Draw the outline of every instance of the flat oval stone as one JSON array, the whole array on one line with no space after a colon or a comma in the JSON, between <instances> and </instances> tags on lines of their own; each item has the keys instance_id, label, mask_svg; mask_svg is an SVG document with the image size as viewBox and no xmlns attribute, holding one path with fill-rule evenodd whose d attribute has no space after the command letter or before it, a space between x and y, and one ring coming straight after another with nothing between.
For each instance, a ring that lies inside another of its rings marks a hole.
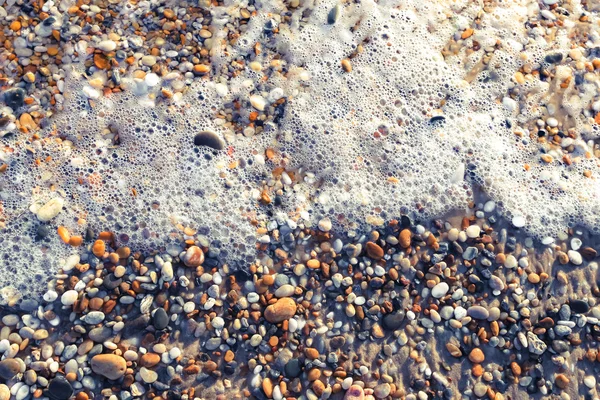
<instances>
[{"instance_id":1,"label":"flat oval stone","mask_svg":"<svg viewBox=\"0 0 600 400\"><path fill-rule=\"evenodd\" d=\"M163 308L157 308L153 316L153 325L155 329L160 330L164 329L168 326L169 320L169 318L166 312Z\"/></svg>"},{"instance_id":2,"label":"flat oval stone","mask_svg":"<svg viewBox=\"0 0 600 400\"><path fill-rule=\"evenodd\" d=\"M202 131L194 136L194 145L199 146L204 146L209 147L216 150L222 150L224 147L224 143L216 133L209 131Z\"/></svg>"},{"instance_id":3,"label":"flat oval stone","mask_svg":"<svg viewBox=\"0 0 600 400\"><path fill-rule=\"evenodd\" d=\"M431 291L431 295L435 298L440 298L446 295L449 289L449 285L445 282L440 282L433 287Z\"/></svg>"},{"instance_id":4,"label":"flat oval stone","mask_svg":"<svg viewBox=\"0 0 600 400\"><path fill-rule=\"evenodd\" d=\"M487 319L489 316L489 311L485 308L481 306L470 306L467 312L467 315L471 316L472 318L479 319L484 320L482 319Z\"/></svg>"},{"instance_id":5,"label":"flat oval stone","mask_svg":"<svg viewBox=\"0 0 600 400\"><path fill-rule=\"evenodd\" d=\"M20 370L20 363L16 360L11 358L0 361L0 377L4 379L4 380L8 380L14 377Z\"/></svg>"},{"instance_id":6,"label":"flat oval stone","mask_svg":"<svg viewBox=\"0 0 600 400\"><path fill-rule=\"evenodd\" d=\"M107 378L111 380L116 380L120 378L124 375L127 368L125 359L122 357L115 354L100 354L93 357L91 361L91 367L94 372Z\"/></svg>"},{"instance_id":7,"label":"flat oval stone","mask_svg":"<svg viewBox=\"0 0 600 400\"><path fill-rule=\"evenodd\" d=\"M588 312L590 308L589 304L585 301L581 300L570 300L569 305L570 303L571 310L576 313L582 314Z\"/></svg>"},{"instance_id":8,"label":"flat oval stone","mask_svg":"<svg viewBox=\"0 0 600 400\"><path fill-rule=\"evenodd\" d=\"M57 375L50 383L47 390L47 394L51 399L56 400L67 400L71 397L73 393L73 389L70 383L61 375Z\"/></svg>"},{"instance_id":9,"label":"flat oval stone","mask_svg":"<svg viewBox=\"0 0 600 400\"><path fill-rule=\"evenodd\" d=\"M401 311L400 311L388 314L386 314L383 318L383 327L386 329L391 330L395 330L399 329L405 317L405 313Z\"/></svg>"}]
</instances>

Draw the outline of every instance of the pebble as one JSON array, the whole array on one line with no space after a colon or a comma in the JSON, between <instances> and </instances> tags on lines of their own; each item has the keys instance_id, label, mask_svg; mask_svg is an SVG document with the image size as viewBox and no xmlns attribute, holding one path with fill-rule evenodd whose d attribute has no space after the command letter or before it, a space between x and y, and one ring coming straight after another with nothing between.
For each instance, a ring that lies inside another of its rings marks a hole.
<instances>
[{"instance_id":1,"label":"pebble","mask_svg":"<svg viewBox=\"0 0 600 400\"><path fill-rule=\"evenodd\" d=\"M114 41L110 40L105 40L98 43L97 48L105 52L110 52L115 50L117 46L117 45Z\"/></svg>"},{"instance_id":2,"label":"pebble","mask_svg":"<svg viewBox=\"0 0 600 400\"><path fill-rule=\"evenodd\" d=\"M470 225L466 230L467 237L471 238L475 238L479 237L481 229L480 228L478 225Z\"/></svg>"},{"instance_id":3,"label":"pebble","mask_svg":"<svg viewBox=\"0 0 600 400\"><path fill-rule=\"evenodd\" d=\"M475 319L484 320L488 318L489 316L489 311L485 308L481 306L472 306L467 310L467 314Z\"/></svg>"},{"instance_id":4,"label":"pebble","mask_svg":"<svg viewBox=\"0 0 600 400\"><path fill-rule=\"evenodd\" d=\"M393 331L399 329L405 317L405 313L402 311L397 311L397 312L386 314L383 318L383 327L389 330Z\"/></svg>"},{"instance_id":5,"label":"pebble","mask_svg":"<svg viewBox=\"0 0 600 400\"><path fill-rule=\"evenodd\" d=\"M291 318L296 312L296 302L291 298L279 298L277 302L268 306L265 310L264 315L266 320L271 323L278 323Z\"/></svg>"},{"instance_id":6,"label":"pebble","mask_svg":"<svg viewBox=\"0 0 600 400\"><path fill-rule=\"evenodd\" d=\"M440 282L433 287L431 291L431 295L435 298L439 299L445 296L449 290L449 285L445 282Z\"/></svg>"},{"instance_id":7,"label":"pebble","mask_svg":"<svg viewBox=\"0 0 600 400\"><path fill-rule=\"evenodd\" d=\"M158 374L154 371L146 368L147 367L143 367L141 368L140 369L140 376L145 383L150 384L155 382L158 378Z\"/></svg>"},{"instance_id":8,"label":"pebble","mask_svg":"<svg viewBox=\"0 0 600 400\"><path fill-rule=\"evenodd\" d=\"M21 88L14 88L6 90L3 94L4 101L8 107L14 110L18 109L20 107L24 104L24 100L27 93Z\"/></svg>"},{"instance_id":9,"label":"pebble","mask_svg":"<svg viewBox=\"0 0 600 400\"><path fill-rule=\"evenodd\" d=\"M358 385L352 385L346 392L345 397L344 395L344 400L363 400L365 399L365 395L364 391L362 387Z\"/></svg>"},{"instance_id":10,"label":"pebble","mask_svg":"<svg viewBox=\"0 0 600 400\"><path fill-rule=\"evenodd\" d=\"M383 250L380 246L373 242L367 242L365 248L366 246L366 250L369 257L375 260L379 260L383 258L384 254Z\"/></svg>"},{"instance_id":11,"label":"pebble","mask_svg":"<svg viewBox=\"0 0 600 400\"><path fill-rule=\"evenodd\" d=\"M122 357L115 354L100 354L95 356L91 360L91 367L94 372L107 378L111 380L116 380L120 378L124 375L127 368L125 359Z\"/></svg>"},{"instance_id":12,"label":"pebble","mask_svg":"<svg viewBox=\"0 0 600 400\"><path fill-rule=\"evenodd\" d=\"M387 397L391 392L391 387L389 383L384 383L376 386L374 392L375 397L379 399L383 399Z\"/></svg>"},{"instance_id":13,"label":"pebble","mask_svg":"<svg viewBox=\"0 0 600 400\"><path fill-rule=\"evenodd\" d=\"M0 377L4 379L4 380L8 380L14 377L20 370L20 364L17 360L10 358L0 361Z\"/></svg>"},{"instance_id":14,"label":"pebble","mask_svg":"<svg viewBox=\"0 0 600 400\"><path fill-rule=\"evenodd\" d=\"M571 263L575 265L581 265L583 262L582 255L577 251L573 250L569 250L567 253L568 256Z\"/></svg>"},{"instance_id":15,"label":"pebble","mask_svg":"<svg viewBox=\"0 0 600 400\"><path fill-rule=\"evenodd\" d=\"M482 363L485 359L485 356L481 349L477 348L473 348L470 353L468 357L471 362L478 364Z\"/></svg>"},{"instance_id":16,"label":"pebble","mask_svg":"<svg viewBox=\"0 0 600 400\"><path fill-rule=\"evenodd\" d=\"M56 197L50 200L36 211L36 215L39 221L46 222L51 220L57 216L62 210L64 204L64 200L60 197Z\"/></svg>"},{"instance_id":17,"label":"pebble","mask_svg":"<svg viewBox=\"0 0 600 400\"><path fill-rule=\"evenodd\" d=\"M412 238L412 232L408 229L403 229L400 233L398 238L400 246L403 248L406 248L410 247Z\"/></svg>"},{"instance_id":18,"label":"pebble","mask_svg":"<svg viewBox=\"0 0 600 400\"><path fill-rule=\"evenodd\" d=\"M141 61L143 66L151 67L156 64L157 61L155 56L151 55L146 55L142 57Z\"/></svg>"},{"instance_id":19,"label":"pebble","mask_svg":"<svg viewBox=\"0 0 600 400\"><path fill-rule=\"evenodd\" d=\"M263 112L267 104L267 100L263 97L259 95L254 95L250 96L250 102L252 106L256 109Z\"/></svg>"},{"instance_id":20,"label":"pebble","mask_svg":"<svg viewBox=\"0 0 600 400\"><path fill-rule=\"evenodd\" d=\"M11 396L10 390L7 385L3 384L0 384L0 400L9 400ZM56 399L59 400L67 400L65 399Z\"/></svg>"},{"instance_id":21,"label":"pebble","mask_svg":"<svg viewBox=\"0 0 600 400\"><path fill-rule=\"evenodd\" d=\"M331 220L327 217L324 218L320 220L319 219L318 226L319 230L323 231L324 232L329 232L332 228L332 224Z\"/></svg>"},{"instance_id":22,"label":"pebble","mask_svg":"<svg viewBox=\"0 0 600 400\"><path fill-rule=\"evenodd\" d=\"M557 376L556 374L555 382L558 387L562 389L566 389L568 386L570 382L570 381L566 375L562 374L558 374Z\"/></svg>"},{"instance_id":23,"label":"pebble","mask_svg":"<svg viewBox=\"0 0 600 400\"><path fill-rule=\"evenodd\" d=\"M63 375L58 375L50 381L48 388L47 393L50 398L54 400L68 400L72 395L74 391L71 385Z\"/></svg>"},{"instance_id":24,"label":"pebble","mask_svg":"<svg viewBox=\"0 0 600 400\"><path fill-rule=\"evenodd\" d=\"M224 147L224 143L218 135L211 131L205 130L198 133L194 136L194 145L199 146L204 146L209 147L216 150L222 150Z\"/></svg>"},{"instance_id":25,"label":"pebble","mask_svg":"<svg viewBox=\"0 0 600 400\"><path fill-rule=\"evenodd\" d=\"M168 326L169 320L169 318L166 312L163 308L159 308L154 312L152 320L154 328L158 330L160 330L164 329Z\"/></svg>"},{"instance_id":26,"label":"pebble","mask_svg":"<svg viewBox=\"0 0 600 400\"><path fill-rule=\"evenodd\" d=\"M70 306L74 304L77 300L78 296L78 292L74 290L69 290L65 292L64 292L61 297L61 303L65 306Z\"/></svg>"},{"instance_id":27,"label":"pebble","mask_svg":"<svg viewBox=\"0 0 600 400\"><path fill-rule=\"evenodd\" d=\"M589 376L584 377L583 382L586 387L590 389L594 389L596 386L596 378L593 376L591 375L587 375Z\"/></svg>"},{"instance_id":28,"label":"pebble","mask_svg":"<svg viewBox=\"0 0 600 400\"><path fill-rule=\"evenodd\" d=\"M201 265L204 261L204 254L202 250L197 246L190 246L181 257L182 260L187 267L196 267Z\"/></svg>"}]
</instances>

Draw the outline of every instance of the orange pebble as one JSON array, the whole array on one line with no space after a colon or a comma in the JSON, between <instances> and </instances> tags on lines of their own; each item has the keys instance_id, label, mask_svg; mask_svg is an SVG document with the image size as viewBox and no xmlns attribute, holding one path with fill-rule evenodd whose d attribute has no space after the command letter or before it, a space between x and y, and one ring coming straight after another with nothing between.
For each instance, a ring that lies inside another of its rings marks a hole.
<instances>
[{"instance_id":1,"label":"orange pebble","mask_svg":"<svg viewBox=\"0 0 600 400\"><path fill-rule=\"evenodd\" d=\"M101 231L98 237L99 240L111 240L113 239L113 235L112 233L107 231L103 231L102 233Z\"/></svg>"},{"instance_id":2,"label":"orange pebble","mask_svg":"<svg viewBox=\"0 0 600 400\"><path fill-rule=\"evenodd\" d=\"M20 30L22 25L21 26L21 22L17 20L14 20L10 25L10 29L16 32Z\"/></svg>"},{"instance_id":3,"label":"orange pebble","mask_svg":"<svg viewBox=\"0 0 600 400\"><path fill-rule=\"evenodd\" d=\"M92 250L93 254L97 257L99 257L99 258L103 256L105 252L106 246L103 240L96 240L93 245Z\"/></svg>"},{"instance_id":4,"label":"orange pebble","mask_svg":"<svg viewBox=\"0 0 600 400\"><path fill-rule=\"evenodd\" d=\"M83 238L80 236L71 236L69 243L70 245L76 247L80 246L83 242Z\"/></svg>"},{"instance_id":5,"label":"orange pebble","mask_svg":"<svg viewBox=\"0 0 600 400\"><path fill-rule=\"evenodd\" d=\"M70 240L71 237L70 234L67 229L63 226L59 226L57 230L57 232L59 236L63 242L68 244Z\"/></svg>"}]
</instances>

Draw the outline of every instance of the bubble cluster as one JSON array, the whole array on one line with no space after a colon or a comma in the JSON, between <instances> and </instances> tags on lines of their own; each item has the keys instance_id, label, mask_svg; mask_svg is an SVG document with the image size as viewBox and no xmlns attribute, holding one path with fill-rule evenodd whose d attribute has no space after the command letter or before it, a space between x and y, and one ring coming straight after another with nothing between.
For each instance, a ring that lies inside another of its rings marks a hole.
<instances>
[{"instance_id":1,"label":"bubble cluster","mask_svg":"<svg viewBox=\"0 0 600 400\"><path fill-rule=\"evenodd\" d=\"M236 43L213 57L215 76L194 81L180 76L156 78L159 83L149 88L141 80L123 76L124 92L97 97L82 66L74 65L66 86L64 110L47 123L41 139L25 145L10 137L3 138L2 158L10 167L0 178L1 215L5 230L0 237L0 255L8 273L0 283L29 288L30 276L43 283L70 253L79 251L61 243L55 232L58 225L83 236L87 230L115 232L118 241L140 250L165 247L187 227L213 241L210 247L224 262L241 265L252 259L256 232L249 221L273 216L275 207L286 213L304 212L307 219L329 214L337 229L375 226L409 211L422 220L466 207L476 192L494 199L508 218L523 216L527 230L538 237L553 236L576 224L599 226L598 184L584 176L583 170L598 170L593 157L571 165L541 162L539 145L521 127L541 116L540 104L547 102L551 86L545 82L527 82L517 89L512 78L526 60L541 66L550 45L528 39L525 23L531 10L518 4L497 4L486 14L474 2L367 1L339 6L332 20L333 1L307 2L294 10L284 23L267 4L255 14ZM49 222L40 222L30 210L31 204L43 204L55 196L65 199L64 210ZM598 132L581 121L582 107L571 101L565 111L577 117L575 125L593 139ZM278 188L278 205L260 206L261 189L270 185ZM588 153L590 143L580 139L572 141L575 155ZM175 86L186 89L171 98L160 97L160 89ZM285 170L294 172L286 185L271 182ZM269 119L247 124L256 109L269 115ZM244 65L246 59L253 62L230 75L228 64ZM264 160L267 148L277 152L277 160ZM477 18L477 29L468 36L463 34ZM256 42L262 43L264 52L252 52Z\"/></svg>"}]
</instances>

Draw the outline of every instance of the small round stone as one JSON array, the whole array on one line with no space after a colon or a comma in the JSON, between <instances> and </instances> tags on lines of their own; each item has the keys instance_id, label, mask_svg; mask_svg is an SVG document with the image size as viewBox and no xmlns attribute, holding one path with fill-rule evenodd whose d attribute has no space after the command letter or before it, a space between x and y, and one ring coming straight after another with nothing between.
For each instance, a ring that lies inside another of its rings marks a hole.
<instances>
[{"instance_id":1,"label":"small round stone","mask_svg":"<svg viewBox=\"0 0 600 400\"><path fill-rule=\"evenodd\" d=\"M431 291L431 294L433 297L438 299L446 295L449 290L449 285L445 282L440 282L433 287Z\"/></svg>"}]
</instances>

